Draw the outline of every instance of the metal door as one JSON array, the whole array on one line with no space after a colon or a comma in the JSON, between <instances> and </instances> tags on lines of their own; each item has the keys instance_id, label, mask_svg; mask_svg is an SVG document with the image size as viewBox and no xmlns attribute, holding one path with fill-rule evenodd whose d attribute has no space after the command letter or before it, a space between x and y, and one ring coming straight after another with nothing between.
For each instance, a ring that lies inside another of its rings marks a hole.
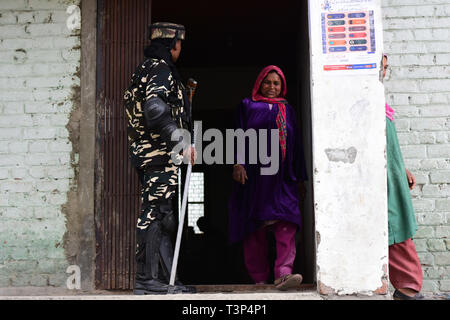
<instances>
[{"instance_id":1,"label":"metal door","mask_svg":"<svg viewBox=\"0 0 450 320\"><path fill-rule=\"evenodd\" d=\"M147 27L150 23L151 0L98 0L98 11L97 94L98 104L97 117L98 127L96 141L97 147L96 194L96 244L97 248L95 282L97 289L133 289L135 269L135 226L138 213L140 209L139 184L136 173L130 164L128 156L125 113L123 99L124 92L136 67L143 58L143 50L147 43Z\"/></svg>"}]
</instances>

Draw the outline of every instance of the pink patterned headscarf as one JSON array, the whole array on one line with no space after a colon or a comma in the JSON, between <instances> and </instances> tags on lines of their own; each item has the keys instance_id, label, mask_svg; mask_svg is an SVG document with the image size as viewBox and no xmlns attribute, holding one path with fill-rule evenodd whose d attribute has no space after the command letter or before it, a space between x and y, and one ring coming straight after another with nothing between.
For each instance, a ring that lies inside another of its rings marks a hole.
<instances>
[{"instance_id":1,"label":"pink patterned headscarf","mask_svg":"<svg viewBox=\"0 0 450 320\"><path fill-rule=\"evenodd\" d=\"M392 122L394 118L394 115L395 111L390 107L388 103L385 104L386 110L386 117L388 117ZM387 60L388 58L386 54L383 54L383 57ZM383 60L383 69L384 67L384 58Z\"/></svg>"},{"instance_id":2,"label":"pink patterned headscarf","mask_svg":"<svg viewBox=\"0 0 450 320\"><path fill-rule=\"evenodd\" d=\"M287 91L286 81L283 73L280 68L274 65L269 65L262 70L258 76L253 89L252 94L252 100L257 101L262 101L268 103L277 104L279 111L276 118L276 122L279 133L279 137L282 154L282 161L285 161L286 151L287 128L286 121L286 107L285 105L287 102L285 98ZM270 98L262 96L260 92L260 88L263 81L268 74L274 70L280 77L283 83L282 87L282 91L279 97L274 98Z\"/></svg>"},{"instance_id":3,"label":"pink patterned headscarf","mask_svg":"<svg viewBox=\"0 0 450 320\"><path fill-rule=\"evenodd\" d=\"M394 118L394 115L395 111L386 103L386 117L388 117L392 122Z\"/></svg>"},{"instance_id":4,"label":"pink patterned headscarf","mask_svg":"<svg viewBox=\"0 0 450 320\"><path fill-rule=\"evenodd\" d=\"M262 101L272 103L276 103L281 101L285 101L284 97L286 96L287 90L286 82L285 77L281 69L274 65L269 65L262 70L258 76L252 91L252 99L255 101ZM262 96L259 91L262 83L265 77L274 70L280 77L283 83L282 90L280 97L276 98L267 98Z\"/></svg>"}]
</instances>

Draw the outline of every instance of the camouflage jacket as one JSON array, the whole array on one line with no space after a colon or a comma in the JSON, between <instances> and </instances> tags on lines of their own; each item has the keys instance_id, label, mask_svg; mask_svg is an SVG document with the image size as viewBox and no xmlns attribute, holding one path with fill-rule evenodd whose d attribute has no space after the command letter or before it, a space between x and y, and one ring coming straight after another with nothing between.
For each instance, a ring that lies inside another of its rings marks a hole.
<instances>
[{"instance_id":1,"label":"camouflage jacket","mask_svg":"<svg viewBox=\"0 0 450 320\"><path fill-rule=\"evenodd\" d=\"M170 155L171 150L167 150L166 143L163 142L158 132L147 127L143 110L146 101L153 97L158 97L171 107L171 113L179 128L184 128L191 131L191 119L188 111L190 108L185 89L181 81L176 80L173 76L169 66L165 61L153 58L147 58L138 66L132 77L130 86L125 92L124 96L128 126L128 134L129 150L132 166L143 169L147 167L163 167L173 165Z\"/></svg>"}]
</instances>

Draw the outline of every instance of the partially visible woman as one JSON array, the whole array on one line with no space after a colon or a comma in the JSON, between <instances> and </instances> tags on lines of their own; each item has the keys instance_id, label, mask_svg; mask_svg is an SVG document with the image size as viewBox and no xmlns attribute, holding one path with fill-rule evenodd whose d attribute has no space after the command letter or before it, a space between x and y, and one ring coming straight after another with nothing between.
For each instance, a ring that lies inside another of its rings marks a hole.
<instances>
[{"instance_id":1,"label":"partially visible woman","mask_svg":"<svg viewBox=\"0 0 450 320\"><path fill-rule=\"evenodd\" d=\"M389 279L395 289L393 296L395 300L422 300L423 296L420 292L422 288L423 280L423 274L421 266L414 243L412 239L418 229L410 192L416 185L416 180L410 171L405 168L404 162L396 130L394 118L395 111L386 103L386 141L388 208L389 262ZM387 63L388 58L386 54L383 57L383 64L382 77L386 77Z\"/></svg>"},{"instance_id":2,"label":"partially visible woman","mask_svg":"<svg viewBox=\"0 0 450 320\"><path fill-rule=\"evenodd\" d=\"M267 282L270 272L266 232L273 232L275 237L277 254L274 266L274 274L276 289L285 290L292 288L298 288L302 281L302 276L298 274L292 274L296 251L295 235L301 224L301 217L299 205L300 197L304 195L304 182L306 178L306 171L303 150L295 112L285 99L287 90L285 77L281 69L276 66L270 65L263 69L258 76L252 92L252 97L244 99L239 106L236 113L235 127L245 131L249 129L268 129L268 150L270 150L270 129L278 129L279 137L279 171L273 175L260 175L261 168L270 165L256 164L249 164L238 150L237 162L234 166L233 173L234 184L229 206L229 234L231 242L243 241L245 265L254 282L258 284ZM249 149L247 144L245 155Z\"/></svg>"}]
</instances>

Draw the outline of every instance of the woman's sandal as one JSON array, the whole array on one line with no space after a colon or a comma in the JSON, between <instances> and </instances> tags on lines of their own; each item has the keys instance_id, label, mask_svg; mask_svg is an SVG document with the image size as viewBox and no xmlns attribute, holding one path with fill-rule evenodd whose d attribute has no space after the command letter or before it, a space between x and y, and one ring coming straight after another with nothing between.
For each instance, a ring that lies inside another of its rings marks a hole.
<instances>
[{"instance_id":1,"label":"woman's sandal","mask_svg":"<svg viewBox=\"0 0 450 320\"><path fill-rule=\"evenodd\" d=\"M303 279L301 275L299 274L288 274L276 279L274 283L276 287L276 289L283 291L290 289L296 289L300 288L300 285Z\"/></svg>"},{"instance_id":2,"label":"woman's sandal","mask_svg":"<svg viewBox=\"0 0 450 320\"><path fill-rule=\"evenodd\" d=\"M413 296L409 296L403 293L396 289L393 295L393 299L396 300L424 300L424 296L422 294L418 293L417 294Z\"/></svg>"}]
</instances>

